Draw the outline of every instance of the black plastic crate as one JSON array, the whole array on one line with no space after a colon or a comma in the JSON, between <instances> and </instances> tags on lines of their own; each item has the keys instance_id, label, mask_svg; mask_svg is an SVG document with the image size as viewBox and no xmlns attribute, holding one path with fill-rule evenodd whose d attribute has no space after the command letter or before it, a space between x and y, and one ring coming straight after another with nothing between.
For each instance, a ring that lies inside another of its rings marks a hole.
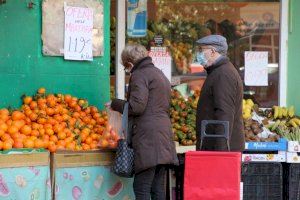
<instances>
[{"instance_id":1,"label":"black plastic crate","mask_svg":"<svg viewBox=\"0 0 300 200\"><path fill-rule=\"evenodd\" d=\"M243 193L243 200L282 200L283 198L282 194L283 188L283 172L281 163L274 163L251 162L249 163L242 163L242 171Z\"/></svg>"},{"instance_id":2,"label":"black plastic crate","mask_svg":"<svg viewBox=\"0 0 300 200\"><path fill-rule=\"evenodd\" d=\"M296 163L294 163L287 165L286 170L287 170L286 185L287 200L300 200L300 164Z\"/></svg>"}]
</instances>

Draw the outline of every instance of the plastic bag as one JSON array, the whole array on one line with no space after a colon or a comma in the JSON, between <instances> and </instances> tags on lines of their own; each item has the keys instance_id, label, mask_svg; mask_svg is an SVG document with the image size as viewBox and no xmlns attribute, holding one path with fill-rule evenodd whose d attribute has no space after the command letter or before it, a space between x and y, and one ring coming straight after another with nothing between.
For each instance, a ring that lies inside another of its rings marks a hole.
<instances>
[{"instance_id":1,"label":"plastic bag","mask_svg":"<svg viewBox=\"0 0 300 200\"><path fill-rule=\"evenodd\" d=\"M122 130L122 114L116 111L114 111L110 109L108 109L108 122L109 124L112 128L119 136L120 138L124 138L124 136Z\"/></svg>"}]
</instances>

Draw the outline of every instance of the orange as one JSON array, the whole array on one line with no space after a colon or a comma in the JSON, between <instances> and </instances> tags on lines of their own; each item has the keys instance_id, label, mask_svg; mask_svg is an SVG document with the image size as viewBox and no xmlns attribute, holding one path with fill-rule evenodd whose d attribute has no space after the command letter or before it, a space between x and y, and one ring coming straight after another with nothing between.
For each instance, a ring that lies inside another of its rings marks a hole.
<instances>
[{"instance_id":1,"label":"orange","mask_svg":"<svg viewBox=\"0 0 300 200\"><path fill-rule=\"evenodd\" d=\"M67 143L66 145L66 149L73 150L75 150L75 145L76 147L75 143L69 142L71 143Z\"/></svg>"},{"instance_id":2,"label":"orange","mask_svg":"<svg viewBox=\"0 0 300 200\"><path fill-rule=\"evenodd\" d=\"M41 94L45 94L46 93L46 89L42 87L38 89L38 93Z\"/></svg>"},{"instance_id":3,"label":"orange","mask_svg":"<svg viewBox=\"0 0 300 200\"><path fill-rule=\"evenodd\" d=\"M0 125L0 130L3 130L5 133L8 129L8 128L7 124L2 122Z\"/></svg>"},{"instance_id":4,"label":"orange","mask_svg":"<svg viewBox=\"0 0 300 200\"><path fill-rule=\"evenodd\" d=\"M52 108L46 108L46 112L48 116L50 116L54 115L54 109Z\"/></svg>"},{"instance_id":5,"label":"orange","mask_svg":"<svg viewBox=\"0 0 300 200\"><path fill-rule=\"evenodd\" d=\"M55 144L49 144L48 149L51 153L55 152L56 150L57 149Z\"/></svg>"},{"instance_id":6,"label":"orange","mask_svg":"<svg viewBox=\"0 0 300 200\"><path fill-rule=\"evenodd\" d=\"M46 99L42 98L39 98L37 101L38 106L40 107L44 107L45 104L46 106Z\"/></svg>"},{"instance_id":7,"label":"orange","mask_svg":"<svg viewBox=\"0 0 300 200\"><path fill-rule=\"evenodd\" d=\"M84 109L84 111L86 114L90 114L91 112L91 111L90 107L86 107L88 108Z\"/></svg>"},{"instance_id":8,"label":"orange","mask_svg":"<svg viewBox=\"0 0 300 200\"><path fill-rule=\"evenodd\" d=\"M32 101L29 106L31 106L29 107L33 110L37 108L38 107L38 103L36 101Z\"/></svg>"},{"instance_id":9,"label":"orange","mask_svg":"<svg viewBox=\"0 0 300 200\"><path fill-rule=\"evenodd\" d=\"M13 146L15 148L23 148L24 146L22 141L20 140L15 140Z\"/></svg>"},{"instance_id":10,"label":"orange","mask_svg":"<svg viewBox=\"0 0 300 200\"><path fill-rule=\"evenodd\" d=\"M11 136L8 134L6 133L2 135L1 138L2 141L7 141L5 140L11 139Z\"/></svg>"},{"instance_id":11,"label":"orange","mask_svg":"<svg viewBox=\"0 0 300 200\"><path fill-rule=\"evenodd\" d=\"M0 139L0 150L4 149L3 148L3 143Z\"/></svg>"},{"instance_id":12,"label":"orange","mask_svg":"<svg viewBox=\"0 0 300 200\"><path fill-rule=\"evenodd\" d=\"M81 110L81 107L78 105L76 105L74 109L78 112L82 111Z\"/></svg>"},{"instance_id":13,"label":"orange","mask_svg":"<svg viewBox=\"0 0 300 200\"><path fill-rule=\"evenodd\" d=\"M38 130L32 130L31 132L31 136L35 136L36 137L40 135Z\"/></svg>"},{"instance_id":14,"label":"orange","mask_svg":"<svg viewBox=\"0 0 300 200\"><path fill-rule=\"evenodd\" d=\"M18 132L18 128L15 126L10 126L7 131L10 135L11 134Z\"/></svg>"},{"instance_id":15,"label":"orange","mask_svg":"<svg viewBox=\"0 0 300 200\"><path fill-rule=\"evenodd\" d=\"M82 146L83 150L90 150L91 149L89 145L87 144L83 144Z\"/></svg>"},{"instance_id":16,"label":"orange","mask_svg":"<svg viewBox=\"0 0 300 200\"><path fill-rule=\"evenodd\" d=\"M22 112L18 111L13 111L12 116L12 120L15 120L13 121L17 120L21 120L25 118L25 116Z\"/></svg>"},{"instance_id":17,"label":"orange","mask_svg":"<svg viewBox=\"0 0 300 200\"><path fill-rule=\"evenodd\" d=\"M111 133L110 135L109 131L105 131L102 135L102 139L103 138L107 140L111 139Z\"/></svg>"},{"instance_id":18,"label":"orange","mask_svg":"<svg viewBox=\"0 0 300 200\"><path fill-rule=\"evenodd\" d=\"M102 148L107 148L109 145L108 141L105 139L101 139L99 142L99 146Z\"/></svg>"},{"instance_id":19,"label":"orange","mask_svg":"<svg viewBox=\"0 0 300 200\"><path fill-rule=\"evenodd\" d=\"M49 135L43 135L42 137L43 141L49 141L50 139Z\"/></svg>"},{"instance_id":20,"label":"orange","mask_svg":"<svg viewBox=\"0 0 300 200\"><path fill-rule=\"evenodd\" d=\"M64 101L67 103L71 102L72 100L72 96L68 94L67 93L64 97Z\"/></svg>"},{"instance_id":21,"label":"orange","mask_svg":"<svg viewBox=\"0 0 300 200\"><path fill-rule=\"evenodd\" d=\"M31 96L27 96L23 98L23 100L24 104L29 105L32 101L32 97Z\"/></svg>"},{"instance_id":22,"label":"orange","mask_svg":"<svg viewBox=\"0 0 300 200\"><path fill-rule=\"evenodd\" d=\"M33 122L37 120L38 116L36 113L32 112L29 116L30 120Z\"/></svg>"},{"instance_id":23,"label":"orange","mask_svg":"<svg viewBox=\"0 0 300 200\"><path fill-rule=\"evenodd\" d=\"M2 122L7 122L10 118L10 116L6 115L0 115L0 120L4 121Z\"/></svg>"},{"instance_id":24,"label":"orange","mask_svg":"<svg viewBox=\"0 0 300 200\"><path fill-rule=\"evenodd\" d=\"M90 108L92 114L98 113L98 109L96 107L92 106Z\"/></svg>"},{"instance_id":25,"label":"orange","mask_svg":"<svg viewBox=\"0 0 300 200\"><path fill-rule=\"evenodd\" d=\"M11 138L15 140L20 138L20 135L22 135L18 132L16 133L11 134Z\"/></svg>"},{"instance_id":26,"label":"orange","mask_svg":"<svg viewBox=\"0 0 300 200\"><path fill-rule=\"evenodd\" d=\"M44 142L40 139L36 139L34 142L34 147L37 148L44 148Z\"/></svg>"},{"instance_id":27,"label":"orange","mask_svg":"<svg viewBox=\"0 0 300 200\"><path fill-rule=\"evenodd\" d=\"M62 140L66 138L67 136L65 132L61 131L59 133L58 131L57 137L58 135L58 139Z\"/></svg>"},{"instance_id":28,"label":"orange","mask_svg":"<svg viewBox=\"0 0 300 200\"><path fill-rule=\"evenodd\" d=\"M12 143L8 142L4 142L3 145L3 150L7 150L12 149Z\"/></svg>"},{"instance_id":29,"label":"orange","mask_svg":"<svg viewBox=\"0 0 300 200\"><path fill-rule=\"evenodd\" d=\"M49 135L53 135L54 133L53 129L47 128L49 129L45 129L45 134Z\"/></svg>"},{"instance_id":30,"label":"orange","mask_svg":"<svg viewBox=\"0 0 300 200\"><path fill-rule=\"evenodd\" d=\"M88 136L85 141L86 144L90 145L93 141L93 139L89 136Z\"/></svg>"},{"instance_id":31,"label":"orange","mask_svg":"<svg viewBox=\"0 0 300 200\"><path fill-rule=\"evenodd\" d=\"M56 135L51 135L50 137L50 141L53 141L55 144L58 140L58 139Z\"/></svg>"},{"instance_id":32,"label":"orange","mask_svg":"<svg viewBox=\"0 0 300 200\"><path fill-rule=\"evenodd\" d=\"M0 115L9 115L9 110L7 109L0 109Z\"/></svg>"},{"instance_id":33,"label":"orange","mask_svg":"<svg viewBox=\"0 0 300 200\"><path fill-rule=\"evenodd\" d=\"M24 147L27 148L34 148L35 143L34 142L32 139L28 138L24 140L23 143Z\"/></svg>"},{"instance_id":34,"label":"orange","mask_svg":"<svg viewBox=\"0 0 300 200\"><path fill-rule=\"evenodd\" d=\"M21 133L25 135L30 135L32 130L30 126L28 125L24 125L20 130Z\"/></svg>"},{"instance_id":35,"label":"orange","mask_svg":"<svg viewBox=\"0 0 300 200\"><path fill-rule=\"evenodd\" d=\"M98 147L97 143L94 143L90 144L91 149L97 149Z\"/></svg>"},{"instance_id":36,"label":"orange","mask_svg":"<svg viewBox=\"0 0 300 200\"><path fill-rule=\"evenodd\" d=\"M62 146L65 147L66 143L64 140L58 140L57 144L58 146Z\"/></svg>"},{"instance_id":37,"label":"orange","mask_svg":"<svg viewBox=\"0 0 300 200\"><path fill-rule=\"evenodd\" d=\"M46 123L46 119L44 118L38 118L37 123L40 124L45 124Z\"/></svg>"},{"instance_id":38,"label":"orange","mask_svg":"<svg viewBox=\"0 0 300 200\"><path fill-rule=\"evenodd\" d=\"M12 126L16 126L19 130L20 129L27 123L23 120L17 120L12 122Z\"/></svg>"},{"instance_id":39,"label":"orange","mask_svg":"<svg viewBox=\"0 0 300 200\"><path fill-rule=\"evenodd\" d=\"M49 144L49 140L45 140L44 142L43 140L44 146L44 148L48 148Z\"/></svg>"},{"instance_id":40,"label":"orange","mask_svg":"<svg viewBox=\"0 0 300 200\"><path fill-rule=\"evenodd\" d=\"M5 130L4 132L1 128L0 130L0 137L5 134Z\"/></svg>"},{"instance_id":41,"label":"orange","mask_svg":"<svg viewBox=\"0 0 300 200\"><path fill-rule=\"evenodd\" d=\"M92 140L97 140L98 139L98 135L96 133L92 133L91 136Z\"/></svg>"},{"instance_id":42,"label":"orange","mask_svg":"<svg viewBox=\"0 0 300 200\"><path fill-rule=\"evenodd\" d=\"M68 137L64 139L66 143L66 144L72 142L73 141L73 137Z\"/></svg>"}]
</instances>

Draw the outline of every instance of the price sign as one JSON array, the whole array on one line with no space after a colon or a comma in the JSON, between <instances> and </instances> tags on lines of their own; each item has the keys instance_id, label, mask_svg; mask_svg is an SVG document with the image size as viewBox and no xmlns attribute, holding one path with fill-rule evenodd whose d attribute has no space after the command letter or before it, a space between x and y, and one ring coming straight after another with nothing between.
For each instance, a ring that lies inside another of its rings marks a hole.
<instances>
[{"instance_id":1,"label":"price sign","mask_svg":"<svg viewBox=\"0 0 300 200\"><path fill-rule=\"evenodd\" d=\"M154 65L162 71L169 80L171 83L171 57L169 53L167 52L165 47L151 47L151 49L149 53L149 55L152 59Z\"/></svg>"},{"instance_id":2,"label":"price sign","mask_svg":"<svg viewBox=\"0 0 300 200\"><path fill-rule=\"evenodd\" d=\"M268 52L249 51L245 51L245 76L244 81L245 79L245 85L250 86L268 86Z\"/></svg>"},{"instance_id":3,"label":"price sign","mask_svg":"<svg viewBox=\"0 0 300 200\"><path fill-rule=\"evenodd\" d=\"M65 23L64 46L64 58L68 60L86 60L93 61L92 46L93 24L93 9L88 8L65 6Z\"/></svg>"}]
</instances>

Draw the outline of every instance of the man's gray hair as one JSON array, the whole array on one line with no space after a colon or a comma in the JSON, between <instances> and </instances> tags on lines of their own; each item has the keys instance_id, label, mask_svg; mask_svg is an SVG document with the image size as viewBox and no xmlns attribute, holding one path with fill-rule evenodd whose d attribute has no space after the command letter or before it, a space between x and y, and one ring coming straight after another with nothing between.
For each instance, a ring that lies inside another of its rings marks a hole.
<instances>
[{"instance_id":1,"label":"man's gray hair","mask_svg":"<svg viewBox=\"0 0 300 200\"><path fill-rule=\"evenodd\" d=\"M134 64L138 63L136 62L148 56L148 52L144 46L139 44L127 44L122 52L121 57L122 63L123 65L128 62L130 62Z\"/></svg>"}]
</instances>

